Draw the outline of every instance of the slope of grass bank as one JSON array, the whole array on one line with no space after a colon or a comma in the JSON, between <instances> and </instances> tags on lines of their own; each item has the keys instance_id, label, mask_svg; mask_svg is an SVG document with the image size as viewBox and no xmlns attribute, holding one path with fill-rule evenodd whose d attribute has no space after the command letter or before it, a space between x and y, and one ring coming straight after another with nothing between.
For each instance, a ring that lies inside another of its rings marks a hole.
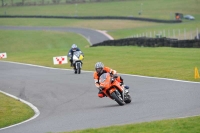
<instances>
[{"instance_id":1,"label":"slope of grass bank","mask_svg":"<svg viewBox=\"0 0 200 133\"><path fill-rule=\"evenodd\" d=\"M197 32L197 28L198 29L200 30L200 20L190 21L183 21L183 23L173 24L154 23L150 22L131 21L129 20L79 20L71 19L67 20L61 19L43 19L33 18L27 19L21 18L0 18L0 25L13 26L45 26L66 27L82 27L100 30L105 31L109 34L115 39L118 39L136 36L136 35L141 36L155 37L155 34L164 34L162 35L169 38L188 39L192 39L196 36Z\"/></svg>"}]
</instances>

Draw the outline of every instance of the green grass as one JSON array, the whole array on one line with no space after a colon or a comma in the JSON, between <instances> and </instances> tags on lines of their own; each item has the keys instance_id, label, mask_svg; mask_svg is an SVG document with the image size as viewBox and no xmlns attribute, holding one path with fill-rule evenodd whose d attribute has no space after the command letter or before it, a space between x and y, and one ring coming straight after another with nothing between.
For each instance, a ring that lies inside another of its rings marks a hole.
<instances>
[{"instance_id":1,"label":"green grass","mask_svg":"<svg viewBox=\"0 0 200 133\"><path fill-rule=\"evenodd\" d=\"M165 120L150 122L145 122L136 124L120 125L105 127L106 128L91 129L81 130L69 132L62 132L65 133L122 133L120 132L129 133L199 133L200 129L200 116L196 116L198 117L191 117L183 119L179 119Z\"/></svg>"},{"instance_id":2,"label":"green grass","mask_svg":"<svg viewBox=\"0 0 200 133\"><path fill-rule=\"evenodd\" d=\"M163 0L150 0L152 1L144 0L139 1L130 1L108 2L96 3L78 4L77 6L74 4L51 5L45 6L30 6L10 7L6 7L0 8L0 15L4 15L5 11L7 15L53 15L58 16L62 15L67 16L72 16L76 15L81 16L130 16L151 18L162 19L170 20L174 18L176 12L193 15L196 19L193 21L183 20L183 23L177 24L171 24L155 23L135 21L125 20L87 20L65 19L16 19L0 18L0 25L12 25L35 26L67 26L84 27L108 31L108 33L116 39L124 38L139 35L146 35L147 33L149 37L151 33L153 37L155 37L154 32L157 34L161 32L163 34L167 37L174 38L173 31L175 32L175 38L184 39L190 39L195 37L197 28L198 28L200 32L200 7L200 0ZM142 6L143 15L138 15L138 11L140 11ZM185 36L184 31L187 31Z\"/></svg>"},{"instance_id":3,"label":"green grass","mask_svg":"<svg viewBox=\"0 0 200 133\"><path fill-rule=\"evenodd\" d=\"M192 49L178 48L171 48L163 47L153 48L143 47L127 46L123 47L119 46L117 47L113 46L99 47L89 47L89 43L81 36L73 33L41 31L8 31L0 30L0 34L1 42L0 41L1 52L7 52L8 56L7 60L25 63L35 64L44 66L62 68L70 68L68 64L66 65L53 65L52 58L56 56L62 56L67 55L68 51L73 43L76 43L84 53L85 55L83 70L87 70L94 71L94 65L97 61L101 61L107 66L109 66L121 73L141 75L168 78L186 80L191 81L195 81L199 82L200 79L194 79L194 68L196 67L200 68L200 49L190 48Z\"/></svg>"},{"instance_id":4,"label":"green grass","mask_svg":"<svg viewBox=\"0 0 200 133\"><path fill-rule=\"evenodd\" d=\"M155 34L161 33L170 38L187 39L192 39L196 36L197 28L200 32L200 20L190 21L185 20L183 23L177 24L168 24L158 23L142 22L138 21L122 20L81 20L70 19L68 20L62 19L38 19L34 18L28 19L21 18L23 19L17 18L16 19L10 18L0 18L0 25L15 26L45 26L66 27L83 27L101 30L105 31L109 34L115 39L119 39L123 38L132 37L138 35L146 35L146 33L149 38L151 33L151 37L155 37ZM180 35L179 33L180 30ZM175 33L175 38L174 36Z\"/></svg>"},{"instance_id":5,"label":"green grass","mask_svg":"<svg viewBox=\"0 0 200 133\"><path fill-rule=\"evenodd\" d=\"M0 128L1 128L15 124L19 123L20 122L24 121L28 119L34 115L34 111L27 105L15 99L9 97L1 93L0 94L0 124Z\"/></svg>"},{"instance_id":6,"label":"green grass","mask_svg":"<svg viewBox=\"0 0 200 133\"><path fill-rule=\"evenodd\" d=\"M3 16L4 14L5 10L7 15L59 15L72 16L76 15L81 16L117 16L115 15L122 16L139 16L138 12L142 10L142 15L140 15L140 17L164 19L170 19L174 18L174 13L179 12L185 14L189 13L194 16L199 18L199 10L200 1L198 0L175 0L177 1L171 0L154 0L148 1L150 0L143 0L137 1L133 0L135 1L130 1L108 2L93 3L81 4L64 4L56 6L55 5L41 6L28 6L10 7L6 7L0 8L0 12Z\"/></svg>"}]
</instances>

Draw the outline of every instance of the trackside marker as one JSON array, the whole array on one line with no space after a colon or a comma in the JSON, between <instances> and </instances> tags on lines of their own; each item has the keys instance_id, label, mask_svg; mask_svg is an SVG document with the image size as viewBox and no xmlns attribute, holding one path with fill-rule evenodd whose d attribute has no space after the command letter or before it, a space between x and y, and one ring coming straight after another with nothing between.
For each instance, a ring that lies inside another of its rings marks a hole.
<instances>
[{"instance_id":1,"label":"trackside marker","mask_svg":"<svg viewBox=\"0 0 200 133\"><path fill-rule=\"evenodd\" d=\"M0 53L0 59L5 58L7 58L7 54L5 53Z\"/></svg>"},{"instance_id":2,"label":"trackside marker","mask_svg":"<svg viewBox=\"0 0 200 133\"><path fill-rule=\"evenodd\" d=\"M194 77L195 79L200 78L199 73L197 67L195 67L195 71L194 75L195 73Z\"/></svg>"},{"instance_id":3,"label":"trackside marker","mask_svg":"<svg viewBox=\"0 0 200 133\"><path fill-rule=\"evenodd\" d=\"M60 64L64 64L68 63L67 60L67 56L56 56L58 57L53 57L53 61L54 65Z\"/></svg>"}]
</instances>

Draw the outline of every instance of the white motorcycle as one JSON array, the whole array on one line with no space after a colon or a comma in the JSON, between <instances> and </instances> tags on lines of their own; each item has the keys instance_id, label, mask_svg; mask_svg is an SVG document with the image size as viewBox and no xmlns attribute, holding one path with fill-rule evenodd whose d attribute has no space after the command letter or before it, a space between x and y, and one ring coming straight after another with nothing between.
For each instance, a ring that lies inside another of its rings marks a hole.
<instances>
[{"instance_id":1,"label":"white motorcycle","mask_svg":"<svg viewBox=\"0 0 200 133\"><path fill-rule=\"evenodd\" d=\"M82 62L84 58L84 56L82 52L81 51L77 51L73 53L73 58L72 56L73 61L74 71L75 74L80 74L81 72L82 65L83 63Z\"/></svg>"}]
</instances>

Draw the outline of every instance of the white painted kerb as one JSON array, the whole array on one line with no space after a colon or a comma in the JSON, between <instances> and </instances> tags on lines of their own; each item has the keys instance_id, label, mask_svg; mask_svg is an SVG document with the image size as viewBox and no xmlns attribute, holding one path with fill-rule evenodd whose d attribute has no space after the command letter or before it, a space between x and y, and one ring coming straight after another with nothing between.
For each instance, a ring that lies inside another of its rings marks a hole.
<instances>
[{"instance_id":1,"label":"white painted kerb","mask_svg":"<svg viewBox=\"0 0 200 133\"><path fill-rule=\"evenodd\" d=\"M12 95L7 93L0 90L0 92L6 95L18 100L26 104L32 108L34 110L35 114L34 116L29 119L19 123L12 125L7 127L1 128L0 129L1 130L16 126L24 123L32 120L39 116L40 114L39 110L36 108L38 107L36 107L32 104L24 100Z\"/></svg>"}]
</instances>

